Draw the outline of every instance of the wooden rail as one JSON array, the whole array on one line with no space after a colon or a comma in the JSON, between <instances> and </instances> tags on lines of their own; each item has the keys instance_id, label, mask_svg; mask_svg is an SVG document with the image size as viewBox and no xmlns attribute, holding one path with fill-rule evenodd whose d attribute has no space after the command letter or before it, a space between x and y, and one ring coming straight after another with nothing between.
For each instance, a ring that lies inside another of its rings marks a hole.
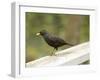
<instances>
[{"instance_id":1,"label":"wooden rail","mask_svg":"<svg viewBox=\"0 0 100 80\"><path fill-rule=\"evenodd\" d=\"M26 63L26 67L40 67L44 66L42 67L47 66L57 66L72 65L77 65L82 63L88 60L89 60L89 42L85 42L85 43L80 44L67 49L60 51L59 51L55 53L57 55L55 56L46 56L36 60Z\"/></svg>"}]
</instances>

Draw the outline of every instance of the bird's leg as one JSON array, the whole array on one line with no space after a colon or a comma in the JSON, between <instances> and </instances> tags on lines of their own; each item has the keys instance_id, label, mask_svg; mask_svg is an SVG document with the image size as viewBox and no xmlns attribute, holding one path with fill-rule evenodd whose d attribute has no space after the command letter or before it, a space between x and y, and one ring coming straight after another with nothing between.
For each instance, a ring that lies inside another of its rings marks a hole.
<instances>
[{"instance_id":1,"label":"bird's leg","mask_svg":"<svg viewBox=\"0 0 100 80\"><path fill-rule=\"evenodd\" d=\"M54 48L51 54L51 57L53 55L55 48Z\"/></svg>"}]
</instances>

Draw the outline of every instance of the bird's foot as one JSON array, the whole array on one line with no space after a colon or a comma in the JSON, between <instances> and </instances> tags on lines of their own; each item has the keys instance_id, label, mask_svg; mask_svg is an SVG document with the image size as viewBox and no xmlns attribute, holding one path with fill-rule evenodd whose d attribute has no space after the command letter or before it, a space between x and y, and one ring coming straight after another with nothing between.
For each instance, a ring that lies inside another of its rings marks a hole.
<instances>
[{"instance_id":1,"label":"bird's foot","mask_svg":"<svg viewBox=\"0 0 100 80\"><path fill-rule=\"evenodd\" d=\"M57 56L54 52L54 55L53 53L49 56Z\"/></svg>"}]
</instances>

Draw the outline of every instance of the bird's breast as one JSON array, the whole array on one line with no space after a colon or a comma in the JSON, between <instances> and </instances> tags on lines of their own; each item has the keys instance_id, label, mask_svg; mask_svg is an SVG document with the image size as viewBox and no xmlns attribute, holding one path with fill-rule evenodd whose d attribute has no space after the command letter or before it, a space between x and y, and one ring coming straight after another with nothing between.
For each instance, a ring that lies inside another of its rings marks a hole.
<instances>
[{"instance_id":1,"label":"bird's breast","mask_svg":"<svg viewBox=\"0 0 100 80\"><path fill-rule=\"evenodd\" d=\"M44 39L47 43L49 45L56 48L61 46L65 44L66 43L62 43L59 39L57 39L54 37L47 35L46 36L45 34Z\"/></svg>"}]
</instances>

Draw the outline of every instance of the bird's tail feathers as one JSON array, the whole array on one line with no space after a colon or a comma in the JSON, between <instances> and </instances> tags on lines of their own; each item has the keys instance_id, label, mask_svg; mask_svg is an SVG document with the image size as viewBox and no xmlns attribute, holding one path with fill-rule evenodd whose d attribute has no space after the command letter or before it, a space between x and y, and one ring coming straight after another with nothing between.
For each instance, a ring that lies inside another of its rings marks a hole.
<instances>
[{"instance_id":1,"label":"bird's tail feathers","mask_svg":"<svg viewBox=\"0 0 100 80\"><path fill-rule=\"evenodd\" d=\"M66 43L66 44L66 45L73 46L75 45L68 43Z\"/></svg>"}]
</instances>

